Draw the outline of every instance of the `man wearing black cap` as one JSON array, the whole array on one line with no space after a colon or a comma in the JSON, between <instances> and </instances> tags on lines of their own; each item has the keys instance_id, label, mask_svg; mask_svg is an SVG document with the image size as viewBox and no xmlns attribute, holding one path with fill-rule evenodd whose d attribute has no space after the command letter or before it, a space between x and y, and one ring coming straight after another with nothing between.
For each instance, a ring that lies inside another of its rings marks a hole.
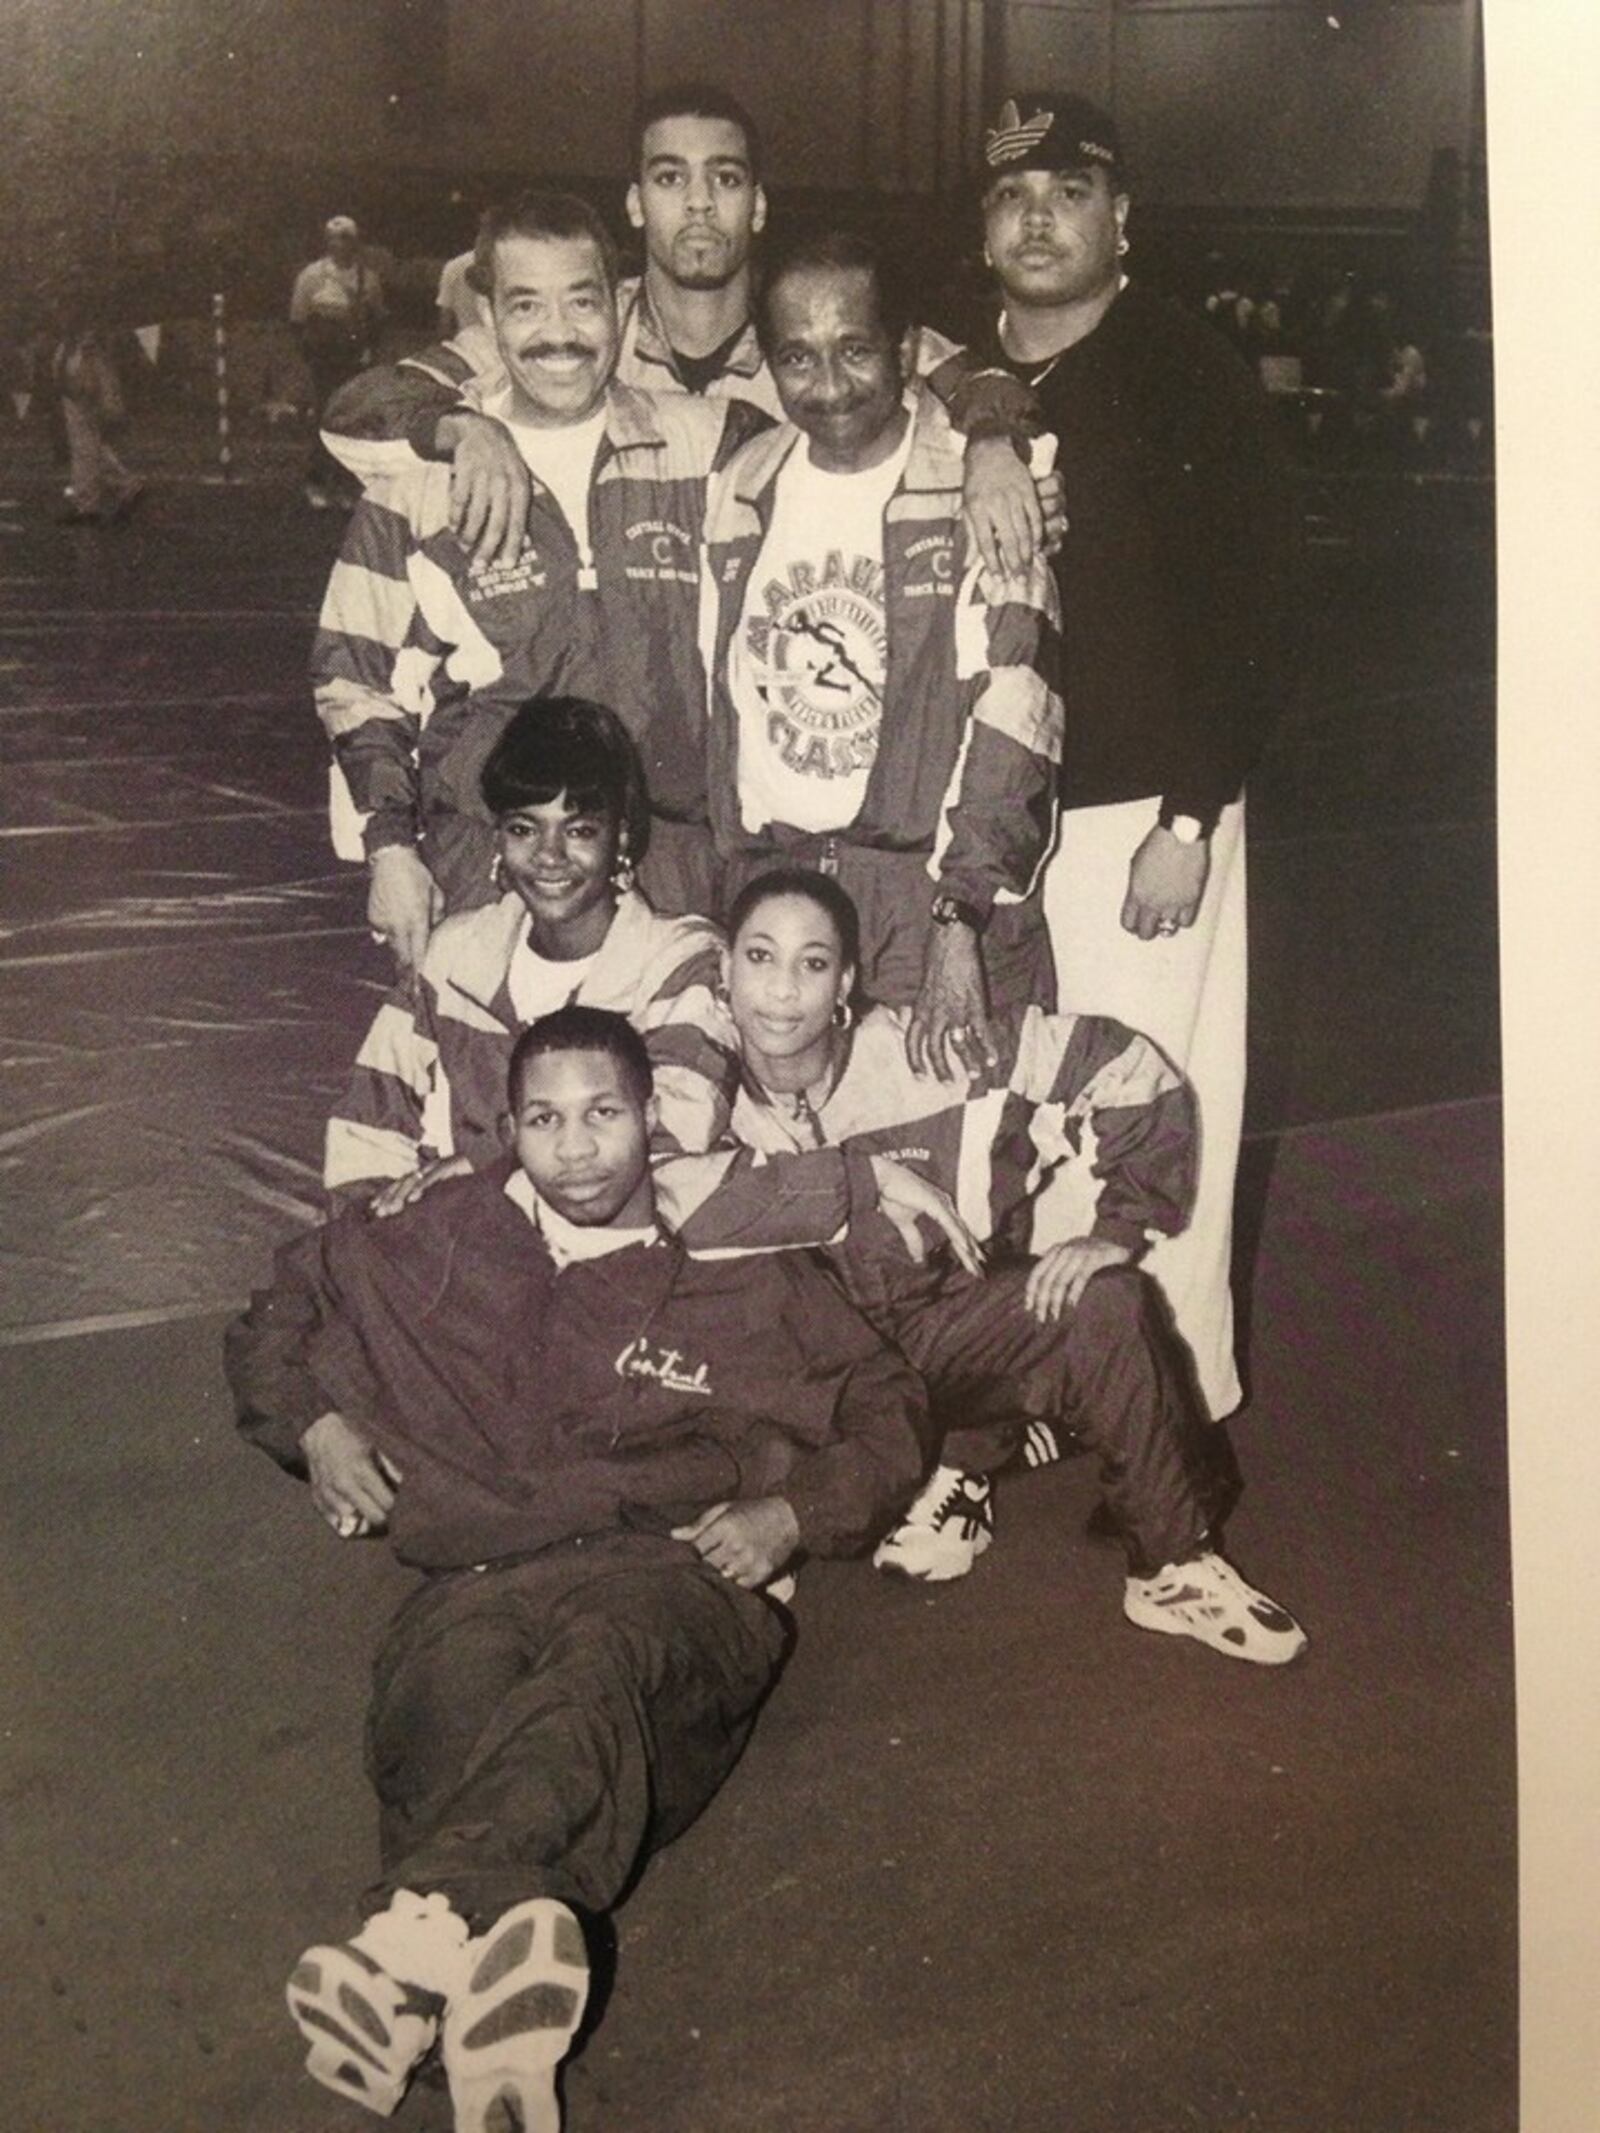
<instances>
[{"instance_id":1,"label":"man wearing black cap","mask_svg":"<svg viewBox=\"0 0 1600 2133\"><path fill-rule=\"evenodd\" d=\"M1204 1154L1192 1225L1150 1254L1217 1417L1238 1405L1229 1274L1232 1200L1244 1094L1246 949L1242 786L1278 703L1278 636L1292 530L1275 437L1253 379L1212 328L1127 280L1129 198L1115 122L1087 100L1049 93L1008 101L985 136L981 177L986 256L1003 301L994 332L961 362L1014 376L1031 394L1030 423L1057 438L1069 530L1056 558L1063 604L1067 730L1061 842L1046 893L1062 993L1151 1034L1192 1080L1200 1103Z\"/></svg>"}]
</instances>

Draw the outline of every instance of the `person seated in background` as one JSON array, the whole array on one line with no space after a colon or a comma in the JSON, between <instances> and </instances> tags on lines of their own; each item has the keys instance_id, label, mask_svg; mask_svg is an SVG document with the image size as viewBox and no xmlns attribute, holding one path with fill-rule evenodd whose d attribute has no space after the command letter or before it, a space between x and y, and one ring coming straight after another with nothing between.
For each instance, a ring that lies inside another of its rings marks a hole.
<instances>
[{"instance_id":1,"label":"person seated in background","mask_svg":"<svg viewBox=\"0 0 1600 2133\"><path fill-rule=\"evenodd\" d=\"M308 1949L287 1990L315 2079L380 2114L394 2110L421 2058L439 2038L459 2133L557 2127L556 2067L582 2014L588 1981L584 1926L612 1909L649 1854L688 1827L726 1779L780 1670L792 1624L763 1592L797 1554L848 1555L870 1544L926 1470L928 1428L922 1387L805 1253L698 1262L656 1225L648 1154L656 1107L645 1041L620 1015L574 1005L533 1022L512 1051L508 1081L510 1154L489 1169L443 1183L388 1223L352 1214L283 1248L273 1284L228 1332L228 1365L243 1434L310 1483L314 1508L343 1534L385 1525L396 1555L426 1575L393 1619L377 1663L367 1751L380 1806L381 1871L352 1940Z\"/></svg>"},{"instance_id":2,"label":"person seated in background","mask_svg":"<svg viewBox=\"0 0 1600 2133\"><path fill-rule=\"evenodd\" d=\"M1181 1230L1192 1197L1198 1145L1192 1097L1181 1075L1149 1040L1104 1017L1028 1009L997 1033L994 1063L951 1084L912 1069L905 1052L906 1009L873 1007L857 1023L852 1006L860 965L858 914L838 880L800 870L776 870L747 884L729 911L726 982L745 1073L732 1120L736 1139L777 1161L836 1146L852 1161L887 1156L943 1187L993 1263L979 1275L940 1250L918 1265L871 1215L854 1221L828 1255L852 1301L925 1377L944 1441L933 1476L873 1559L880 1568L935 1581L963 1576L991 1542L991 1474L1018 1454L1051 1457L1061 1437L1098 1454L1107 1510L1128 1555L1123 1613L1139 1627L1197 1639L1226 1656L1271 1666L1297 1658L1307 1640L1292 1616L1246 1582L1219 1551L1219 1525L1236 1487L1225 1442L1204 1416L1190 1362L1155 1284L1136 1264L1151 1237ZM713 1156L664 1168L662 1208L692 1249L717 1248L742 1233L740 1201L760 1198L764 1173ZM1034 1258L1028 1249L1032 1204L1054 1170L1070 1157L1090 1162L1095 1190L1089 1227Z\"/></svg>"}]
</instances>

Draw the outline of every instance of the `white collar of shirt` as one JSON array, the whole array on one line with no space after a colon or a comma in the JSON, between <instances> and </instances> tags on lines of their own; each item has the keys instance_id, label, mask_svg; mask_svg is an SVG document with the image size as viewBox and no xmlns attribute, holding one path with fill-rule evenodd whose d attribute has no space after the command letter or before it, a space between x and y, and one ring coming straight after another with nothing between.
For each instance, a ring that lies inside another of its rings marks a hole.
<instances>
[{"instance_id":1,"label":"white collar of shirt","mask_svg":"<svg viewBox=\"0 0 1600 2133\"><path fill-rule=\"evenodd\" d=\"M606 1225L578 1225L569 1221L543 1200L521 1168L513 1170L504 1187L506 1195L540 1231L558 1271L572 1263L596 1260L637 1244L653 1245L662 1242L661 1233L656 1223L624 1229Z\"/></svg>"},{"instance_id":2,"label":"white collar of shirt","mask_svg":"<svg viewBox=\"0 0 1600 2133\"><path fill-rule=\"evenodd\" d=\"M804 468L804 478L814 482L822 493L828 493L830 484L856 484L861 491L881 490L885 502L898 485L911 453L916 410L914 391L909 387L901 399L908 416L904 433L887 459L865 469L841 470L825 468L812 459L809 439L801 436L798 449L790 456L789 466Z\"/></svg>"}]
</instances>

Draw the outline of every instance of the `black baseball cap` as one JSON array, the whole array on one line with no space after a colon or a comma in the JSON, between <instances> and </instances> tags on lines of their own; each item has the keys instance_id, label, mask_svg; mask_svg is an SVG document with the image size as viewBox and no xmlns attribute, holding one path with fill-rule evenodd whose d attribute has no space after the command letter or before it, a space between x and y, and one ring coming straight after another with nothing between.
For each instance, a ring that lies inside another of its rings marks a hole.
<instances>
[{"instance_id":1,"label":"black baseball cap","mask_svg":"<svg viewBox=\"0 0 1600 2133\"><path fill-rule=\"evenodd\" d=\"M1064 170L1100 166L1116 177L1122 171L1122 149L1116 125L1110 114L1086 98L1047 91L1009 97L1002 105L993 125L985 129L978 173L979 190L986 190L1000 174L1013 169Z\"/></svg>"}]
</instances>

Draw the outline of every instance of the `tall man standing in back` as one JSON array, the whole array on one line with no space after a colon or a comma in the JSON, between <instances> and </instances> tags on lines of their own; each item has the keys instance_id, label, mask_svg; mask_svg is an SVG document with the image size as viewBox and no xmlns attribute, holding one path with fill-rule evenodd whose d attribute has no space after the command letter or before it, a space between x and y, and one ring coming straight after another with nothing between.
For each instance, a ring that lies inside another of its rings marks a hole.
<instances>
[{"instance_id":1,"label":"tall man standing in back","mask_svg":"<svg viewBox=\"0 0 1600 2133\"><path fill-rule=\"evenodd\" d=\"M625 198L629 223L643 235L644 273L619 285L619 378L652 391L676 391L748 400L775 417L782 411L752 320L752 241L765 225L767 204L761 181L762 145L754 121L739 101L712 84L688 83L664 89L646 100L636 119L635 173Z\"/></svg>"},{"instance_id":2,"label":"tall man standing in back","mask_svg":"<svg viewBox=\"0 0 1600 2133\"><path fill-rule=\"evenodd\" d=\"M980 180L986 252L1003 300L993 336L955 363L1011 374L1030 397L1033 424L1056 437L1069 529L1055 560L1063 604L1066 725L1059 854L1045 885L1061 992L1076 1005L1150 1034L1189 1077L1198 1098L1203 1154L1191 1226L1153 1249L1148 1264L1166 1291L1215 1417L1239 1404L1230 1282L1232 1208L1245 1083L1246 933L1243 783L1279 706L1282 621L1293 540L1287 484L1269 414L1252 378L1212 328L1127 280L1129 193L1114 120L1086 100L1050 93L1008 102L985 137Z\"/></svg>"}]
</instances>

